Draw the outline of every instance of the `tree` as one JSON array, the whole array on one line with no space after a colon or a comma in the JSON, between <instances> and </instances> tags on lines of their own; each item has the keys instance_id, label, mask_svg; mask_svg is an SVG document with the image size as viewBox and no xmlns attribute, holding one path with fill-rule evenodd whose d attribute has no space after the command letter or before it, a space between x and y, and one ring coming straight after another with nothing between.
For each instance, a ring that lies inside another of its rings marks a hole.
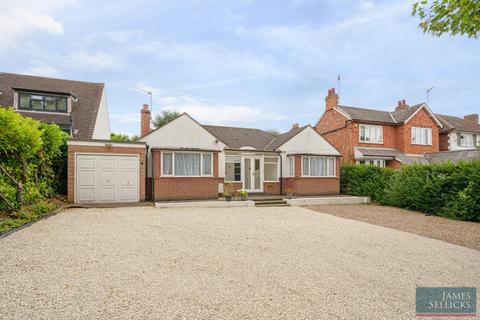
<instances>
[{"instance_id":1,"label":"tree","mask_svg":"<svg viewBox=\"0 0 480 320\"><path fill-rule=\"evenodd\" d=\"M435 36L439 36L445 33L449 33L453 36L458 35L465 35L471 38L477 38L480 34L480 1L476 0L418 0L413 4L412 13L413 16L418 16L421 20L419 26L425 33L429 33Z\"/></svg>"},{"instance_id":2,"label":"tree","mask_svg":"<svg viewBox=\"0 0 480 320\"><path fill-rule=\"evenodd\" d=\"M275 136L277 136L281 133L276 129L270 128L271 129L266 129L265 131Z\"/></svg>"},{"instance_id":3,"label":"tree","mask_svg":"<svg viewBox=\"0 0 480 320\"><path fill-rule=\"evenodd\" d=\"M139 137L138 135L134 135L130 137L130 136L122 134L123 133L111 133L110 139L114 141L135 141L139 139Z\"/></svg>"},{"instance_id":4,"label":"tree","mask_svg":"<svg viewBox=\"0 0 480 320\"><path fill-rule=\"evenodd\" d=\"M158 128L170 122L175 119L181 115L182 114L174 110L162 110L160 114L157 115L153 121L154 128Z\"/></svg>"}]
</instances>

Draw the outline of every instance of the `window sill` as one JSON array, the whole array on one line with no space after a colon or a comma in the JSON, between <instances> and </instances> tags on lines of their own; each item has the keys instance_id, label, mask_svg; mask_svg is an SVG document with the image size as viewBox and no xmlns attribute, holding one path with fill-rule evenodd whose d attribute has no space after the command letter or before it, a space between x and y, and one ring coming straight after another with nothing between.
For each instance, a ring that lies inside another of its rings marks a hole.
<instances>
[{"instance_id":1,"label":"window sill","mask_svg":"<svg viewBox=\"0 0 480 320\"><path fill-rule=\"evenodd\" d=\"M338 176L302 176L304 175L300 176L300 178L338 178Z\"/></svg>"},{"instance_id":2,"label":"window sill","mask_svg":"<svg viewBox=\"0 0 480 320\"><path fill-rule=\"evenodd\" d=\"M384 144L383 140L382 142L371 142L363 141L359 141L359 143L368 144L375 144L382 145Z\"/></svg>"},{"instance_id":3,"label":"window sill","mask_svg":"<svg viewBox=\"0 0 480 320\"><path fill-rule=\"evenodd\" d=\"M411 145L422 146L432 146L432 144L425 144L413 143L412 141Z\"/></svg>"}]
</instances>

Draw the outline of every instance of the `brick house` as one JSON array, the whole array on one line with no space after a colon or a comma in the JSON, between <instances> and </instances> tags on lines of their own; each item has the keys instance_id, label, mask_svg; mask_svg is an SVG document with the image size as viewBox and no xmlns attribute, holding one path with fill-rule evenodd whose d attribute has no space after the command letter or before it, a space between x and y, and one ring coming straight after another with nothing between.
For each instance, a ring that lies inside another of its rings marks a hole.
<instances>
[{"instance_id":1,"label":"brick house","mask_svg":"<svg viewBox=\"0 0 480 320\"><path fill-rule=\"evenodd\" d=\"M411 106L407 105L406 100L399 101L397 107L392 112L341 105L338 104L338 96L334 89L330 89L326 98L326 105L325 110L315 126L316 130L327 140L341 152L342 161L361 164L371 164L396 168L402 165L416 162L423 163L427 160L423 157L427 153L434 153L440 150L439 135L444 126L434 113L423 103Z\"/></svg>"},{"instance_id":2,"label":"brick house","mask_svg":"<svg viewBox=\"0 0 480 320\"><path fill-rule=\"evenodd\" d=\"M147 195L153 194L153 200L215 199L228 187L235 190L244 189L250 194L281 195L286 187L293 188L298 195L339 194L339 152L310 126L302 126L294 125L290 131L276 136L258 129L221 126L202 125L185 113L160 128L150 131L150 113L146 104L141 112L141 130L142 136L139 141L148 145L147 170L148 190Z\"/></svg>"},{"instance_id":3,"label":"brick house","mask_svg":"<svg viewBox=\"0 0 480 320\"><path fill-rule=\"evenodd\" d=\"M446 115L436 114L437 117L444 126L440 132L440 151L470 150L475 149L480 147L480 132L479 115L477 114L466 115L463 119L458 117Z\"/></svg>"}]
</instances>

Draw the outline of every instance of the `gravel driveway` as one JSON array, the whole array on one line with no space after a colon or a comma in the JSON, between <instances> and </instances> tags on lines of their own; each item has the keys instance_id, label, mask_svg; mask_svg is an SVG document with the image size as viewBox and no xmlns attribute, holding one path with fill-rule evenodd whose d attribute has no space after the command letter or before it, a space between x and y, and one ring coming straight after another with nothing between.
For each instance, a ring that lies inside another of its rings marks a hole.
<instances>
[{"instance_id":1,"label":"gravel driveway","mask_svg":"<svg viewBox=\"0 0 480 320\"><path fill-rule=\"evenodd\" d=\"M343 319L414 318L415 286L471 286L480 288L480 252L471 249L399 231L319 213L298 207L210 209L157 209L149 207L108 209L72 209L35 224L0 240L0 318L5 319L290 319Z\"/></svg>"}]
</instances>

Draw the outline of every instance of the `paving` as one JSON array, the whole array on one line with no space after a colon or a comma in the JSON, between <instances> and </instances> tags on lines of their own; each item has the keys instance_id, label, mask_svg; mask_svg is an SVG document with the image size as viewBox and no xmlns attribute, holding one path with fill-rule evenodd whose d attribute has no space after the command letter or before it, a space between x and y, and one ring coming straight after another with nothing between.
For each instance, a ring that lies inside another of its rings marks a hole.
<instances>
[{"instance_id":1,"label":"paving","mask_svg":"<svg viewBox=\"0 0 480 320\"><path fill-rule=\"evenodd\" d=\"M317 212L298 207L196 208L161 209L150 207L110 208L70 209L23 229L0 240L0 318L7 319L415 319L415 287L420 286L459 286L480 287L480 255L478 251L425 237Z\"/></svg>"}]
</instances>

